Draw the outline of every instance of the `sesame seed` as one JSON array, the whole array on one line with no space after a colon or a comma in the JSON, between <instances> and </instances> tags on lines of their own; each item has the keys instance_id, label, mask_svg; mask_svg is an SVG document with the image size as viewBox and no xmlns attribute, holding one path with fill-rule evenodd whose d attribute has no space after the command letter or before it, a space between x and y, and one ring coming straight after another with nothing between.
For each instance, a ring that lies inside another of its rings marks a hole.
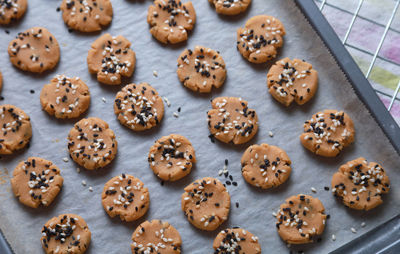
<instances>
[{"instance_id":1,"label":"sesame seed","mask_svg":"<svg viewBox=\"0 0 400 254\"><path fill-rule=\"evenodd\" d=\"M331 237L333 242L334 241L336 240L336 235L334 234L333 233Z\"/></svg>"},{"instance_id":2,"label":"sesame seed","mask_svg":"<svg viewBox=\"0 0 400 254\"><path fill-rule=\"evenodd\" d=\"M102 100L105 104L107 101L105 97L102 97Z\"/></svg>"},{"instance_id":3,"label":"sesame seed","mask_svg":"<svg viewBox=\"0 0 400 254\"><path fill-rule=\"evenodd\" d=\"M86 186L87 184L85 180L81 180L83 181L81 182L83 186Z\"/></svg>"},{"instance_id":4,"label":"sesame seed","mask_svg":"<svg viewBox=\"0 0 400 254\"><path fill-rule=\"evenodd\" d=\"M93 192L93 187L91 185L89 188L90 193L91 192Z\"/></svg>"},{"instance_id":5,"label":"sesame seed","mask_svg":"<svg viewBox=\"0 0 400 254\"><path fill-rule=\"evenodd\" d=\"M153 70L153 75L154 77L158 77L158 72L155 70Z\"/></svg>"},{"instance_id":6,"label":"sesame seed","mask_svg":"<svg viewBox=\"0 0 400 254\"><path fill-rule=\"evenodd\" d=\"M352 233L357 233L356 229L352 227L351 230Z\"/></svg>"},{"instance_id":7,"label":"sesame seed","mask_svg":"<svg viewBox=\"0 0 400 254\"><path fill-rule=\"evenodd\" d=\"M64 162L68 162L70 160L66 157L64 157L63 160Z\"/></svg>"},{"instance_id":8,"label":"sesame seed","mask_svg":"<svg viewBox=\"0 0 400 254\"><path fill-rule=\"evenodd\" d=\"M272 131L269 131L269 136L271 137L275 136L274 135Z\"/></svg>"},{"instance_id":9,"label":"sesame seed","mask_svg":"<svg viewBox=\"0 0 400 254\"><path fill-rule=\"evenodd\" d=\"M311 187L311 191L315 193L318 191L313 187Z\"/></svg>"}]
</instances>

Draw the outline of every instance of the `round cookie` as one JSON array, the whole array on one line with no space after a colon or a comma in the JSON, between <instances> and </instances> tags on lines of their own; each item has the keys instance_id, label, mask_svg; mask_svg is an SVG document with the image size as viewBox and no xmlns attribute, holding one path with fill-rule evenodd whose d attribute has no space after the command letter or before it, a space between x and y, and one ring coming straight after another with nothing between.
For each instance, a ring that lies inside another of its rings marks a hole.
<instances>
[{"instance_id":1,"label":"round cookie","mask_svg":"<svg viewBox=\"0 0 400 254\"><path fill-rule=\"evenodd\" d=\"M17 37L9 43L8 52L11 61L14 66L24 71L27 71L35 73L41 73L47 70L53 69L59 61L60 57L60 50L59 45L56 39L46 28L38 27L33 27L21 33L18 33Z\"/></svg>"},{"instance_id":2,"label":"round cookie","mask_svg":"<svg viewBox=\"0 0 400 254\"><path fill-rule=\"evenodd\" d=\"M69 28L83 32L91 32L100 31L102 28L102 26L106 26L110 24L112 19L113 14L113 10L112 5L110 0L87 0L83 1L69 0L64 0L61 4L60 9L62 12L62 17L64 21Z\"/></svg>"},{"instance_id":3,"label":"round cookie","mask_svg":"<svg viewBox=\"0 0 400 254\"><path fill-rule=\"evenodd\" d=\"M259 15L251 18L247 21L244 28L239 28L237 31L237 48L244 58L253 63L264 63L276 57L277 53L277 49L281 48L283 44L283 37L286 33L283 24L277 19L271 16Z\"/></svg>"},{"instance_id":4,"label":"round cookie","mask_svg":"<svg viewBox=\"0 0 400 254\"><path fill-rule=\"evenodd\" d=\"M277 217L277 221L276 226L281 239L290 244L302 244L312 242L316 236L321 235L324 230L327 216L324 213L324 207L321 201L317 198L307 195L299 194L299 195L290 197L281 205L276 217Z\"/></svg>"},{"instance_id":5,"label":"round cookie","mask_svg":"<svg viewBox=\"0 0 400 254\"><path fill-rule=\"evenodd\" d=\"M216 237L213 243L214 254L228 254L226 253L245 254L247 253L252 254L261 254L261 247L258 241L258 238L248 231L240 228L232 228L226 229L221 231Z\"/></svg>"},{"instance_id":6,"label":"round cookie","mask_svg":"<svg viewBox=\"0 0 400 254\"><path fill-rule=\"evenodd\" d=\"M90 94L88 86L83 82L80 78L76 77L71 78L64 75L57 75L51 80L49 84L44 85L41 91L40 100L42 107L49 115L53 115L57 118L74 118L78 117L88 109L90 102Z\"/></svg>"},{"instance_id":7,"label":"round cookie","mask_svg":"<svg viewBox=\"0 0 400 254\"><path fill-rule=\"evenodd\" d=\"M211 100L212 109L207 112L208 118L208 126L212 135L219 140L225 143L233 142L235 144L241 144L247 142L254 137L258 130L258 118L254 109L247 108L248 102L236 97L219 97Z\"/></svg>"},{"instance_id":8,"label":"round cookie","mask_svg":"<svg viewBox=\"0 0 400 254\"><path fill-rule=\"evenodd\" d=\"M107 33L98 38L95 42L92 43L91 48L88 53L87 60L89 72L97 75L97 80L102 83L109 85L117 85L121 84L121 77L131 77L135 67L136 59L135 52L130 48L131 44L125 37L121 36L114 37Z\"/></svg>"},{"instance_id":9,"label":"round cookie","mask_svg":"<svg viewBox=\"0 0 400 254\"><path fill-rule=\"evenodd\" d=\"M372 162L368 163L364 158L361 157L348 162L340 167L338 171L333 175L331 184L333 193L337 197L348 207L359 210L370 210L376 207L382 203L382 194L388 193L390 186L389 178L386 174L385 170L378 163Z\"/></svg>"},{"instance_id":10,"label":"round cookie","mask_svg":"<svg viewBox=\"0 0 400 254\"><path fill-rule=\"evenodd\" d=\"M163 100L156 90L147 83L141 83L139 84L130 84L123 87L121 91L117 93L114 105L114 112L121 124L135 131L143 131L155 127L162 120L164 113L164 107Z\"/></svg>"},{"instance_id":11,"label":"round cookie","mask_svg":"<svg viewBox=\"0 0 400 254\"><path fill-rule=\"evenodd\" d=\"M12 22L13 21L20 19L24 14L27 8L27 0L1 0L0 3L0 25L6 25Z\"/></svg>"},{"instance_id":12,"label":"round cookie","mask_svg":"<svg viewBox=\"0 0 400 254\"><path fill-rule=\"evenodd\" d=\"M207 93L211 92L212 87L218 88L222 86L226 78L225 62L218 52L211 49L200 46L196 46L193 51L189 49L183 51L178 59L178 65L177 74L180 81L188 88L194 91L197 91L201 93Z\"/></svg>"},{"instance_id":13,"label":"round cookie","mask_svg":"<svg viewBox=\"0 0 400 254\"><path fill-rule=\"evenodd\" d=\"M217 13L225 15L236 15L238 14L246 11L248 7L251 2L251 0L209 0L210 3L214 5Z\"/></svg>"},{"instance_id":14,"label":"round cookie","mask_svg":"<svg viewBox=\"0 0 400 254\"><path fill-rule=\"evenodd\" d=\"M265 144L256 145L256 144L247 148L243 155L241 160L242 170L242 174L246 182L254 186L266 189L279 186L287 180L291 172L291 160L284 150L276 146Z\"/></svg>"},{"instance_id":15,"label":"round cookie","mask_svg":"<svg viewBox=\"0 0 400 254\"><path fill-rule=\"evenodd\" d=\"M81 254L85 252L89 246L91 239L91 233L86 223L83 218L77 215L73 214L62 214L57 217L54 217L47 222L44 226L42 230L42 235L41 240L42 246L46 254L64 253L68 253Z\"/></svg>"},{"instance_id":16,"label":"round cookie","mask_svg":"<svg viewBox=\"0 0 400 254\"><path fill-rule=\"evenodd\" d=\"M304 147L316 154L326 157L334 157L338 155L343 148L349 146L354 140L355 132L353 122L349 116L342 111L330 110L325 110L313 115L311 120L306 121L304 125L304 133L300 135L300 140Z\"/></svg>"},{"instance_id":17,"label":"round cookie","mask_svg":"<svg viewBox=\"0 0 400 254\"><path fill-rule=\"evenodd\" d=\"M149 6L147 20L150 26L150 33L159 41L166 44L169 43L174 44L182 42L187 40L188 36L188 31L192 30L196 21L196 14L192 4L192 2L183 3L179 0L155 0L153 4Z\"/></svg>"},{"instance_id":18,"label":"round cookie","mask_svg":"<svg viewBox=\"0 0 400 254\"><path fill-rule=\"evenodd\" d=\"M0 106L0 124L1 128L0 137L0 154L11 154L16 151L26 146L29 142L31 138L32 134L32 129L29 116L22 110L12 105L6 104Z\"/></svg>"},{"instance_id":19,"label":"round cookie","mask_svg":"<svg viewBox=\"0 0 400 254\"><path fill-rule=\"evenodd\" d=\"M190 223L201 230L212 231L219 227L222 223L228 219L230 207L230 196L224 185L217 179L209 177L206 177L195 181L186 187L181 199L182 209Z\"/></svg>"},{"instance_id":20,"label":"round cookie","mask_svg":"<svg viewBox=\"0 0 400 254\"><path fill-rule=\"evenodd\" d=\"M21 203L32 208L36 208L40 205L49 206L57 196L63 185L63 178L60 174L59 168L50 161L36 157L31 157L24 161L20 162L14 170L11 182L12 190Z\"/></svg>"},{"instance_id":21,"label":"round cookie","mask_svg":"<svg viewBox=\"0 0 400 254\"><path fill-rule=\"evenodd\" d=\"M182 241L179 232L171 225L167 222L164 222L160 220L153 220L150 222L146 221L139 225L133 233L132 238L131 250L133 254L153 253L168 254L177 254L181 253L181 249Z\"/></svg>"},{"instance_id":22,"label":"round cookie","mask_svg":"<svg viewBox=\"0 0 400 254\"><path fill-rule=\"evenodd\" d=\"M150 167L157 176L163 180L168 181L175 181L180 179L187 175L191 172L192 165L196 162L195 152L193 147L189 140L184 137L180 135L174 134L170 134L172 135L165 136L156 141L154 145L150 149L148 160Z\"/></svg>"},{"instance_id":23,"label":"round cookie","mask_svg":"<svg viewBox=\"0 0 400 254\"><path fill-rule=\"evenodd\" d=\"M269 89L269 93L278 101L288 107L294 100L297 104L302 105L309 101L313 97L317 90L318 86L318 73L312 67L312 65L299 59L290 60L289 58L285 58L276 62L270 69L267 75L267 84Z\"/></svg>"},{"instance_id":24,"label":"round cookie","mask_svg":"<svg viewBox=\"0 0 400 254\"><path fill-rule=\"evenodd\" d=\"M109 216L112 217L119 216L122 221L126 221L128 222L136 220L143 216L148 211L150 200L148 188L145 188L143 183L138 179L130 175L121 174L123 175L114 177L105 184L102 194L102 203L103 207Z\"/></svg>"},{"instance_id":25,"label":"round cookie","mask_svg":"<svg viewBox=\"0 0 400 254\"><path fill-rule=\"evenodd\" d=\"M100 118L91 117L86 119L83 119L76 123L69 133L68 138L68 147L71 158L77 163L88 170L98 169L107 165L114 159L117 153L117 141L114 132L110 129L108 124Z\"/></svg>"}]
</instances>

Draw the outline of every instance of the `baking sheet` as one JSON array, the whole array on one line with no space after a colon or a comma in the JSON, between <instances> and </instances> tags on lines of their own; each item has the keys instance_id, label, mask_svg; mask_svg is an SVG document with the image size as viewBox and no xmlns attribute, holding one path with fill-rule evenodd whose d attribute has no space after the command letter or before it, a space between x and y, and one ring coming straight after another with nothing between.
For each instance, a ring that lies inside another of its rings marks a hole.
<instances>
[{"instance_id":1,"label":"baking sheet","mask_svg":"<svg viewBox=\"0 0 400 254\"><path fill-rule=\"evenodd\" d=\"M280 239L276 231L275 218L271 215L287 197L300 193L311 194L321 199L330 217L320 243L290 248L313 253L326 253L339 247L396 215L400 204L400 190L396 183L400 182L398 165L399 157L383 133L356 96L350 85L315 33L291 0L271 1L254 0L248 12L236 17L218 16L213 8L205 1L193 1L197 16L197 23L187 43L174 46L164 46L151 37L146 20L147 8L152 1L113 1L114 17L112 25L101 33L121 34L129 39L137 56L137 65L134 76L124 82L148 82L171 101L171 107L166 107L164 119L159 127L145 133L135 133L119 124L113 112L113 100L120 87L111 87L99 84L87 71L86 56L91 43L101 34L89 34L69 33L56 9L61 1L48 1L44 4L38 0L31 0L27 14L24 19L15 26L1 29L10 31L9 36L0 30L0 67L4 77L3 103L10 103L20 107L32 117L33 136L30 148L12 156L2 156L0 164L0 227L16 253L43 253L40 243L41 227L48 219L61 213L77 213L85 219L92 233L92 243L87 253L130 253L130 237L136 226L145 220L158 219L168 220L180 232L183 242L183 253L212 253L212 242L217 233L225 227L241 226L258 236L264 252L273 253L287 252L288 248ZM74 161L64 162L63 158L68 156L66 138L70 129L77 120L56 120L40 109L39 95L41 87L57 74L78 76L89 85L92 98L91 106L85 117L94 116L100 117L107 121L116 134L119 145L117 158L107 167L95 172L83 170L78 175ZM309 61L319 72L320 87L314 99L302 107L296 106L285 108L270 97L266 87L266 74L270 64L256 65L248 63L236 50L236 29L244 24L247 19L258 14L267 14L275 16L283 22L287 30L284 46L278 57L295 57ZM340 165L359 156L381 163L391 178L392 188L389 194L384 196L384 204L368 213L349 210L336 200L330 192L324 191L324 186L330 186L331 177ZM232 202L229 220L213 233L200 231L189 224L180 208L180 197L185 186L196 179L207 176L225 179L217 173L223 167L225 158L229 160L228 168L238 186L228 186ZM11 191L9 180L15 165L30 156L38 156L51 160L61 168L65 186L55 201L49 208L34 209L26 208L15 199ZM210 108L210 99L218 96L239 96L249 101L249 106L257 111L260 121L260 129L255 138L245 145L236 146L210 142L205 112ZM320 158L305 150L298 140L304 122L314 113L327 108L344 110L353 118L356 130L356 141L336 158ZM41 75L31 75L13 68L9 62L6 50L9 42L17 32L26 30L32 26L45 26L54 34L61 46L61 61L55 70ZM181 85L176 75L176 60L183 49L203 45L220 51L227 65L228 77L224 86L210 95L200 95L189 91ZM240 157L249 144L262 142L283 147L293 161L292 175L285 184L274 190L261 191L245 183L240 172ZM151 201L150 208L144 218L132 223L122 223L118 218L110 219L101 207L101 193L104 183L112 177L123 172L131 174L141 179L149 189ZM171 133L178 133L185 136L193 143L198 161L191 174L178 182L161 184L159 179L152 174L147 162L148 150L155 140ZM180 106L181 112L178 119L172 115ZM358 230L355 234L350 231L351 226ZM158 71L158 77L153 77L153 70ZM82 179L88 183L86 187L81 185ZM316 188L318 193L312 193L310 187ZM336 235L336 241L331 240L332 233ZM274 133L274 137L269 137L269 131ZM88 186L93 186L93 192L89 191ZM365 227L360 226L362 222L366 223Z\"/></svg>"}]
</instances>

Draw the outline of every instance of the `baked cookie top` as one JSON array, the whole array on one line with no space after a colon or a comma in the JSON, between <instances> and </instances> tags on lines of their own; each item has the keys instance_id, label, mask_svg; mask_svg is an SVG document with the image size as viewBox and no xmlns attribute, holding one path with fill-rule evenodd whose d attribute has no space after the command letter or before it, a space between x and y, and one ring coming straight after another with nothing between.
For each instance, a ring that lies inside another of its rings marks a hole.
<instances>
[{"instance_id":1,"label":"baked cookie top","mask_svg":"<svg viewBox=\"0 0 400 254\"><path fill-rule=\"evenodd\" d=\"M192 4L192 2L183 3L179 0L155 0L153 5L149 6L147 20L150 26L150 33L159 41L166 44L168 43L175 44L181 42L186 41L188 37L188 31L192 30L196 21L196 14Z\"/></svg>"},{"instance_id":2,"label":"baked cookie top","mask_svg":"<svg viewBox=\"0 0 400 254\"><path fill-rule=\"evenodd\" d=\"M86 223L83 218L75 214L62 214L57 217L54 217L47 222L44 226L42 230L42 235L41 240L42 246L45 252L49 254L62 253L67 253L80 254L85 253L90 243L91 239L91 233Z\"/></svg>"},{"instance_id":3,"label":"baked cookie top","mask_svg":"<svg viewBox=\"0 0 400 254\"><path fill-rule=\"evenodd\" d=\"M148 211L150 199L148 190L140 180L131 175L121 174L123 175L116 176L111 179L105 184L102 194L102 203L103 207L109 216L112 217L119 216L122 221L131 221L136 220L143 216Z\"/></svg>"},{"instance_id":4,"label":"baked cookie top","mask_svg":"<svg viewBox=\"0 0 400 254\"><path fill-rule=\"evenodd\" d=\"M309 195L299 194L299 195L290 197L281 205L276 217L277 217L277 222L276 224L279 235L284 241L290 244L302 244L312 242L315 236L321 235L324 231L326 220L326 216L324 213L324 206L320 200Z\"/></svg>"},{"instance_id":5,"label":"baked cookie top","mask_svg":"<svg viewBox=\"0 0 400 254\"><path fill-rule=\"evenodd\" d=\"M74 118L78 117L87 110L90 104L90 94L88 86L83 82L80 78L76 77L71 78L64 75L57 75L51 80L49 84L44 85L41 91L40 100L42 107L49 115L53 115L57 118Z\"/></svg>"},{"instance_id":6,"label":"baked cookie top","mask_svg":"<svg viewBox=\"0 0 400 254\"><path fill-rule=\"evenodd\" d=\"M388 192L390 188L390 183L389 178L382 166L377 163L373 162L368 163L364 158L361 157L348 162L340 167L338 171L333 175L331 184L334 195L340 199L348 207L359 210L369 210L374 208L382 203L382 195Z\"/></svg>"},{"instance_id":7,"label":"baked cookie top","mask_svg":"<svg viewBox=\"0 0 400 254\"><path fill-rule=\"evenodd\" d=\"M214 254L225 254L231 253L240 254L244 254L248 253L253 254L261 254L261 247L258 241L258 237L254 236L253 234L246 230L241 228L230 228L221 231L216 237L213 243Z\"/></svg>"},{"instance_id":8,"label":"baked cookie top","mask_svg":"<svg viewBox=\"0 0 400 254\"><path fill-rule=\"evenodd\" d=\"M172 135L165 136L156 141L154 145L150 149L148 159L150 167L157 176L166 181L175 181L180 179L189 174L193 165L196 161L195 152L193 147L189 140L183 136L175 134L170 134Z\"/></svg>"},{"instance_id":9,"label":"baked cookie top","mask_svg":"<svg viewBox=\"0 0 400 254\"><path fill-rule=\"evenodd\" d=\"M325 110L313 115L311 119L306 121L304 125L304 133L300 135L300 140L304 147L316 154L326 157L333 157L338 155L343 148L351 144L354 140L355 131L352 119L347 114L342 111L330 110Z\"/></svg>"},{"instance_id":10,"label":"baked cookie top","mask_svg":"<svg viewBox=\"0 0 400 254\"><path fill-rule=\"evenodd\" d=\"M132 238L131 250L133 254L151 253L170 254L177 254L181 253L181 247L182 241L179 232L171 225L167 222L159 220L153 220L151 221L146 221L139 225L133 233Z\"/></svg>"},{"instance_id":11,"label":"baked cookie top","mask_svg":"<svg viewBox=\"0 0 400 254\"><path fill-rule=\"evenodd\" d=\"M111 23L112 18L113 14L113 10L112 5L110 0L64 0L61 4L60 8L62 12L62 17L67 26L75 30L83 32L91 32L100 31L102 27L107 25Z\"/></svg>"},{"instance_id":12,"label":"baked cookie top","mask_svg":"<svg viewBox=\"0 0 400 254\"><path fill-rule=\"evenodd\" d=\"M11 180L11 185L14 193L21 203L32 208L36 208L40 205L49 206L57 196L63 185L63 178L60 174L59 168L50 161L36 157L31 157L19 163L14 170L12 179Z\"/></svg>"},{"instance_id":13,"label":"baked cookie top","mask_svg":"<svg viewBox=\"0 0 400 254\"><path fill-rule=\"evenodd\" d=\"M278 186L286 181L290 175L291 171L291 160L284 150L276 146L265 144L256 145L256 144L247 148L243 155L241 160L242 170L242 174L245 180L251 185L265 189Z\"/></svg>"},{"instance_id":14,"label":"baked cookie top","mask_svg":"<svg viewBox=\"0 0 400 254\"><path fill-rule=\"evenodd\" d=\"M6 104L0 106L0 124L1 128L0 137L0 154L11 154L16 151L26 146L29 142L32 135L32 130L29 116L22 110L15 106Z\"/></svg>"},{"instance_id":15,"label":"baked cookie top","mask_svg":"<svg viewBox=\"0 0 400 254\"><path fill-rule=\"evenodd\" d=\"M230 196L224 185L217 179L209 177L206 177L195 181L183 189L186 191L182 195L182 209L189 222L194 226L202 230L213 231L228 219L230 207Z\"/></svg>"},{"instance_id":16,"label":"baked cookie top","mask_svg":"<svg viewBox=\"0 0 400 254\"><path fill-rule=\"evenodd\" d=\"M219 140L225 143L233 142L235 144L241 144L247 142L254 137L258 130L258 118L255 110L248 108L248 102L236 97L217 97L211 101L212 109L207 112L209 129L212 135Z\"/></svg>"},{"instance_id":17,"label":"baked cookie top","mask_svg":"<svg viewBox=\"0 0 400 254\"><path fill-rule=\"evenodd\" d=\"M178 59L178 67L177 72L179 80L189 89L203 93L211 92L212 87L218 88L222 86L226 78L226 74L225 63L219 52L212 50L212 49L200 46L196 46L193 51L189 49L183 51Z\"/></svg>"},{"instance_id":18,"label":"baked cookie top","mask_svg":"<svg viewBox=\"0 0 400 254\"><path fill-rule=\"evenodd\" d=\"M244 28L239 28L237 31L237 48L244 58L253 63L263 63L276 57L278 48L282 47L283 43L283 37L286 33L283 24L279 20L274 17L265 15L259 15L251 18L247 21Z\"/></svg>"},{"instance_id":19,"label":"baked cookie top","mask_svg":"<svg viewBox=\"0 0 400 254\"><path fill-rule=\"evenodd\" d=\"M12 22L12 21L20 19L24 14L27 8L27 0L1 0L0 3L0 25L6 25Z\"/></svg>"},{"instance_id":20,"label":"baked cookie top","mask_svg":"<svg viewBox=\"0 0 400 254\"><path fill-rule=\"evenodd\" d=\"M120 35L115 37L107 33L99 37L96 41L92 43L91 48L88 53L87 60L89 72L96 75L99 82L109 85L117 85L121 84L121 77L128 77L132 76L135 67L136 59L135 52L130 48L131 44L126 38Z\"/></svg>"},{"instance_id":21,"label":"baked cookie top","mask_svg":"<svg viewBox=\"0 0 400 254\"><path fill-rule=\"evenodd\" d=\"M60 55L60 50L59 45L56 39L46 28L40 27L34 27L18 34L15 39L9 43L8 52L11 61L14 66L22 70L36 73L40 73L54 68L59 61Z\"/></svg>"},{"instance_id":22,"label":"baked cookie top","mask_svg":"<svg viewBox=\"0 0 400 254\"><path fill-rule=\"evenodd\" d=\"M303 60L297 59L290 60L289 58L284 58L284 59L277 61L270 69L267 75L267 83L270 93L274 98L285 106L289 106L293 101L300 105L304 104L312 98L316 92L318 87L318 73L311 67L313 66Z\"/></svg>"},{"instance_id":23,"label":"baked cookie top","mask_svg":"<svg viewBox=\"0 0 400 254\"><path fill-rule=\"evenodd\" d=\"M98 169L107 165L115 158L117 151L117 141L114 132L110 129L108 124L100 118L91 117L89 118L83 119L76 123L69 133L68 138L68 148L72 159L80 165L89 170Z\"/></svg>"},{"instance_id":24,"label":"baked cookie top","mask_svg":"<svg viewBox=\"0 0 400 254\"><path fill-rule=\"evenodd\" d=\"M154 127L159 124L163 117L164 113L164 106L162 98L154 88L147 83L142 83L138 84L130 84L123 87L121 91L117 93L114 103L114 111L121 124L135 131L143 131Z\"/></svg>"},{"instance_id":25,"label":"baked cookie top","mask_svg":"<svg viewBox=\"0 0 400 254\"><path fill-rule=\"evenodd\" d=\"M217 13L225 15L236 15L243 12L247 10L248 7L251 2L251 0L209 0L209 2L213 4L215 7Z\"/></svg>"}]
</instances>

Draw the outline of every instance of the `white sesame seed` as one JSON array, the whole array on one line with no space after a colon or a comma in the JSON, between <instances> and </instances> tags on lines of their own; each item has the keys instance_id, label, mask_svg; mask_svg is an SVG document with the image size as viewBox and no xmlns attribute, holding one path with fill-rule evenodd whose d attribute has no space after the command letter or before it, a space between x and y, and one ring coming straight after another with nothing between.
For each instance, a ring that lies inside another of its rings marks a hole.
<instances>
[{"instance_id":1,"label":"white sesame seed","mask_svg":"<svg viewBox=\"0 0 400 254\"><path fill-rule=\"evenodd\" d=\"M93 192L93 187L91 185L89 188L90 193L91 192Z\"/></svg>"},{"instance_id":2,"label":"white sesame seed","mask_svg":"<svg viewBox=\"0 0 400 254\"><path fill-rule=\"evenodd\" d=\"M332 237L332 241L335 241L336 239L335 233L334 235L333 233L331 239Z\"/></svg>"},{"instance_id":3,"label":"white sesame seed","mask_svg":"<svg viewBox=\"0 0 400 254\"><path fill-rule=\"evenodd\" d=\"M153 70L153 75L154 77L158 77L158 72L155 70Z\"/></svg>"},{"instance_id":4,"label":"white sesame seed","mask_svg":"<svg viewBox=\"0 0 400 254\"><path fill-rule=\"evenodd\" d=\"M83 186L86 186L87 184L85 180L81 180L83 181L81 182Z\"/></svg>"},{"instance_id":5,"label":"white sesame seed","mask_svg":"<svg viewBox=\"0 0 400 254\"><path fill-rule=\"evenodd\" d=\"M363 221L361 224L361 227L365 227L366 225L365 221L364 223Z\"/></svg>"},{"instance_id":6,"label":"white sesame seed","mask_svg":"<svg viewBox=\"0 0 400 254\"><path fill-rule=\"evenodd\" d=\"M179 114L176 112L174 112L173 115L174 117L179 118Z\"/></svg>"},{"instance_id":7,"label":"white sesame seed","mask_svg":"<svg viewBox=\"0 0 400 254\"><path fill-rule=\"evenodd\" d=\"M102 97L102 100L105 104L107 102L105 97Z\"/></svg>"},{"instance_id":8,"label":"white sesame seed","mask_svg":"<svg viewBox=\"0 0 400 254\"><path fill-rule=\"evenodd\" d=\"M313 187L311 187L311 191L315 193L318 191Z\"/></svg>"},{"instance_id":9,"label":"white sesame seed","mask_svg":"<svg viewBox=\"0 0 400 254\"><path fill-rule=\"evenodd\" d=\"M271 137L275 136L274 135L272 131L269 131L269 136Z\"/></svg>"},{"instance_id":10,"label":"white sesame seed","mask_svg":"<svg viewBox=\"0 0 400 254\"><path fill-rule=\"evenodd\" d=\"M66 157L64 157L63 160L64 162L68 162L70 160Z\"/></svg>"},{"instance_id":11,"label":"white sesame seed","mask_svg":"<svg viewBox=\"0 0 400 254\"><path fill-rule=\"evenodd\" d=\"M351 229L352 233L357 233L356 229L352 227Z\"/></svg>"}]
</instances>

